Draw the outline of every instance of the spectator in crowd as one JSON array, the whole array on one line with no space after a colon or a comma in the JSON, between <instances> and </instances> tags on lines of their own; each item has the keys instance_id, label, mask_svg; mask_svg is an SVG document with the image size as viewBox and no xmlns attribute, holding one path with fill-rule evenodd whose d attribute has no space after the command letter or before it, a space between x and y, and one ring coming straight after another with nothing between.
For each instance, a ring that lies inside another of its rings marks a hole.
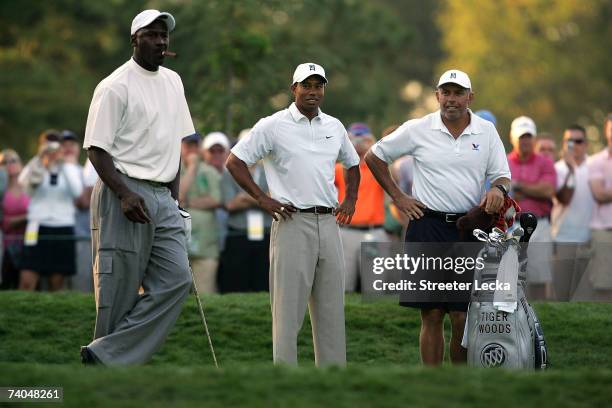
<instances>
[{"instance_id":1,"label":"spectator in crowd","mask_svg":"<svg viewBox=\"0 0 612 408\"><path fill-rule=\"evenodd\" d=\"M228 223L228 230L225 247L221 255L221 262L222 266L219 276L219 288L221 293L236 292L256 292L269 290L269 248L272 217L260 208L256 200L243 190L228 172L224 172L222 183L223 202L229 214ZM265 192L269 190L262 163L259 162L249 168L251 176L260 189ZM240 134L239 141L245 138L251 129L245 129Z\"/></svg>"},{"instance_id":2,"label":"spectator in crowd","mask_svg":"<svg viewBox=\"0 0 612 408\"><path fill-rule=\"evenodd\" d=\"M579 125L571 125L565 129L563 136L563 158L555 163L555 169L557 177L557 189L552 210L551 231L554 242L588 243L590 239L590 231L589 226L591 219L594 202L589 186L588 178L587 155L588 142L585 129Z\"/></svg>"},{"instance_id":3,"label":"spectator in crowd","mask_svg":"<svg viewBox=\"0 0 612 408\"><path fill-rule=\"evenodd\" d=\"M589 226L595 201L589 188L587 158L588 142L585 129L579 125L571 125L564 130L563 137L563 143L562 158L554 164L557 176L557 190L554 200L551 216L551 234L555 243L554 266L553 272L555 276L555 292L557 300L568 300L575 289L578 279L584 270L588 257L587 245L590 240L590 231Z\"/></svg>"},{"instance_id":4,"label":"spectator in crowd","mask_svg":"<svg viewBox=\"0 0 612 408\"><path fill-rule=\"evenodd\" d=\"M7 149L0 152L0 167L5 171L8 178L8 182L0 203L1 211L3 214L1 229L3 235L2 280L1 289L17 289L19 285L19 274L23 252L23 237L27 220L27 211L30 199L23 188L18 182L18 178L22 169L22 165L20 157L15 150Z\"/></svg>"},{"instance_id":5,"label":"spectator in crowd","mask_svg":"<svg viewBox=\"0 0 612 408\"><path fill-rule=\"evenodd\" d=\"M490 122L496 127L497 123L496 117L491 111L484 109L474 112L474 114Z\"/></svg>"},{"instance_id":6,"label":"spectator in crowd","mask_svg":"<svg viewBox=\"0 0 612 408\"><path fill-rule=\"evenodd\" d=\"M211 132L204 137L202 148L203 156L206 163L213 167L221 174L225 171L225 162L227 159L229 154L230 144L228 137L222 132Z\"/></svg>"},{"instance_id":7,"label":"spectator in crowd","mask_svg":"<svg viewBox=\"0 0 612 408\"><path fill-rule=\"evenodd\" d=\"M40 135L38 154L28 163L19 176L19 183L31 193L31 200L28 210L24 253L19 288L25 290L35 290L41 276L49 277L49 290L56 291L64 288L64 277L75 275L75 245L74 240L75 210L74 200L81 195L83 189L80 171L76 165L64 162L60 141L61 137L60 132L53 130L47 130Z\"/></svg>"},{"instance_id":8,"label":"spectator in crowd","mask_svg":"<svg viewBox=\"0 0 612 408\"><path fill-rule=\"evenodd\" d=\"M370 147L376 143L376 139L372 134L369 127L363 123L352 123L347 130L348 136L360 158L359 169L361 177L358 193L359 200L356 205L354 214L350 223L343 226L340 230L345 261L345 292L353 292L359 289L366 290L365 283L360 279L361 242L368 242L385 241L387 237L383 227L385 217L384 190L375 179L363 159ZM335 172L335 185L338 191L338 202L344 202L346 188L344 177L344 168L341 163L336 163Z\"/></svg>"},{"instance_id":9,"label":"spectator in crowd","mask_svg":"<svg viewBox=\"0 0 612 408\"><path fill-rule=\"evenodd\" d=\"M591 245L594 252L588 268L588 275L590 282L595 290L595 299L607 301L612 300L612 255L612 113L608 113L604 126L604 132L608 145L600 152L592 156L588 163L589 185L596 203L593 210L593 216L591 222Z\"/></svg>"},{"instance_id":10,"label":"spectator in crowd","mask_svg":"<svg viewBox=\"0 0 612 408\"><path fill-rule=\"evenodd\" d=\"M5 166L0 166L0 200L1 200L6 189L8 184L8 178L7 173L4 167ZM0 228L0 266L2 263L3 253L4 251L2 243L2 232ZM1 224L3 218L1 206L0 207L0 222Z\"/></svg>"},{"instance_id":11,"label":"spectator in crowd","mask_svg":"<svg viewBox=\"0 0 612 408\"><path fill-rule=\"evenodd\" d=\"M552 205L552 199L556 190L556 174L553 163L550 159L535 152L535 139L537 132L535 123L530 117L522 116L515 119L511 124L510 137L513 150L508 156L508 161L512 175L511 194L520 206L523 212L532 212L538 219L537 227L531 238L528 254L527 273L528 286L531 298L536 299L543 299L550 296L551 269L550 264L552 252L550 226L550 216Z\"/></svg>"},{"instance_id":12,"label":"spectator in crowd","mask_svg":"<svg viewBox=\"0 0 612 408\"><path fill-rule=\"evenodd\" d=\"M202 145L202 152L204 160L206 163L216 169L221 177L226 170L225 167L225 162L229 155L230 143L228 138L223 132L211 132L205 136ZM228 213L224 208L220 207L215 210L215 215L217 222L219 241L219 250L223 252L227 233L227 227Z\"/></svg>"},{"instance_id":13,"label":"spectator in crowd","mask_svg":"<svg viewBox=\"0 0 612 408\"><path fill-rule=\"evenodd\" d=\"M91 194L97 178L97 174L91 165L91 170L85 176L85 168L79 164L80 151L80 143L76 133L70 130L63 130L61 133L61 146L64 159L64 162L75 165L79 170L83 187L82 193L75 201L76 211L75 218L76 273L70 280L70 288L84 292L91 292L93 288L92 261L91 252L90 227L90 214L89 210Z\"/></svg>"},{"instance_id":14,"label":"spectator in crowd","mask_svg":"<svg viewBox=\"0 0 612 408\"><path fill-rule=\"evenodd\" d=\"M182 139L181 148L181 175L179 191L179 201L183 207L187 209L192 218L192 226L191 239L188 245L188 252L197 287L200 293L213 293L217 292L216 284L219 253L218 230L215 210L221 206L221 195L220 186L221 174L213 167L201 160L200 155L201 137L199 133L195 133Z\"/></svg>"},{"instance_id":15,"label":"spectator in crowd","mask_svg":"<svg viewBox=\"0 0 612 408\"><path fill-rule=\"evenodd\" d=\"M557 149L556 142L552 134L545 132L540 132L537 136L535 143L535 152L549 159L554 163L557 158Z\"/></svg>"}]
</instances>

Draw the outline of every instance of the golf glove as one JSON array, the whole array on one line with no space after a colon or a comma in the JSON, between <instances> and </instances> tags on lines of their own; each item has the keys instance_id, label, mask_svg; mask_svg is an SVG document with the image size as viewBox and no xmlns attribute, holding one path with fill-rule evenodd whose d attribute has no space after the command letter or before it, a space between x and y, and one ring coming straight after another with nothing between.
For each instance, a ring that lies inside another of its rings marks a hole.
<instances>
[{"instance_id":1,"label":"golf glove","mask_svg":"<svg viewBox=\"0 0 612 408\"><path fill-rule=\"evenodd\" d=\"M179 211L184 223L184 229L186 237L188 244L191 240L192 222L192 220L191 215L177 204Z\"/></svg>"}]
</instances>

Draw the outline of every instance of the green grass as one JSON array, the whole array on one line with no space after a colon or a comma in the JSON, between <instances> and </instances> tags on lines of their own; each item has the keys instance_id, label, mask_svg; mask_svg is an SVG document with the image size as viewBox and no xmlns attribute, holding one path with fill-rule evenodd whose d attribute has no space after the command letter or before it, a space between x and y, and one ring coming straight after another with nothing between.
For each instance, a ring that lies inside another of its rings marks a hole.
<instances>
[{"instance_id":1,"label":"green grass","mask_svg":"<svg viewBox=\"0 0 612 408\"><path fill-rule=\"evenodd\" d=\"M388 302L362 303L359 296L348 296L346 309L348 369L318 370L313 367L313 352L308 317L298 341L300 368L274 367L270 364L272 348L269 301L267 294L212 296L204 298L205 310L221 369L215 370L193 297L189 298L178 322L161 351L144 367L113 368L81 367L79 360L79 346L89 342L93 331L95 312L92 296L72 293L52 294L33 294L18 292L1 292L0 297L0 386L17 385L51 385L64 386L66 406L263 406L435 406L518 406L605 406L612 397L612 304L544 303L534 305L544 326L550 350L550 370L541 373L495 370L482 370L446 365L435 369L420 367L418 345L419 316L417 312Z\"/></svg>"}]
</instances>

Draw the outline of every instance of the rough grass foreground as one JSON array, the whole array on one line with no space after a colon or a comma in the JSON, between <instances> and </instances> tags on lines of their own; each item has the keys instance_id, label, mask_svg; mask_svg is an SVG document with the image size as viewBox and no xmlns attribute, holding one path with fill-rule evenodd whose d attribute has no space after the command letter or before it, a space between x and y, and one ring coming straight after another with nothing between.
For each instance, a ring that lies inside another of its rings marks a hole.
<instances>
[{"instance_id":1,"label":"rough grass foreground","mask_svg":"<svg viewBox=\"0 0 612 408\"><path fill-rule=\"evenodd\" d=\"M176 326L162 350L144 367L116 368L80 367L78 348L90 340L95 314L92 296L72 293L52 294L32 294L16 292L0 292L0 386L63 386L66 406L286 406L518 406L605 406L612 398L612 304L546 303L536 304L550 347L551 369L543 373L514 372L501 370L480 370L447 366L430 370L419 365L418 344L419 315L412 310L401 308L392 303L365 303L357 296L348 296L346 306L348 369L317 370L312 365L312 341L307 317L299 341L301 368L271 366L271 326L267 294L211 296L204 298L206 313L221 369L214 369L193 296L189 299Z\"/></svg>"}]
</instances>

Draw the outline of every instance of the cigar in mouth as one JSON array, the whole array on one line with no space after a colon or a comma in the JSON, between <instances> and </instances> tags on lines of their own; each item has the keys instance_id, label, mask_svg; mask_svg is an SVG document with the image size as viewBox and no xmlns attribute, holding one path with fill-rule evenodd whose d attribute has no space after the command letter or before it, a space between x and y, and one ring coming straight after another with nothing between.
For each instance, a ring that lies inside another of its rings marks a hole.
<instances>
[{"instance_id":1,"label":"cigar in mouth","mask_svg":"<svg viewBox=\"0 0 612 408\"><path fill-rule=\"evenodd\" d=\"M175 52L170 51L166 50L165 52L164 50L162 54L165 56L170 57L176 58L179 55Z\"/></svg>"}]
</instances>

